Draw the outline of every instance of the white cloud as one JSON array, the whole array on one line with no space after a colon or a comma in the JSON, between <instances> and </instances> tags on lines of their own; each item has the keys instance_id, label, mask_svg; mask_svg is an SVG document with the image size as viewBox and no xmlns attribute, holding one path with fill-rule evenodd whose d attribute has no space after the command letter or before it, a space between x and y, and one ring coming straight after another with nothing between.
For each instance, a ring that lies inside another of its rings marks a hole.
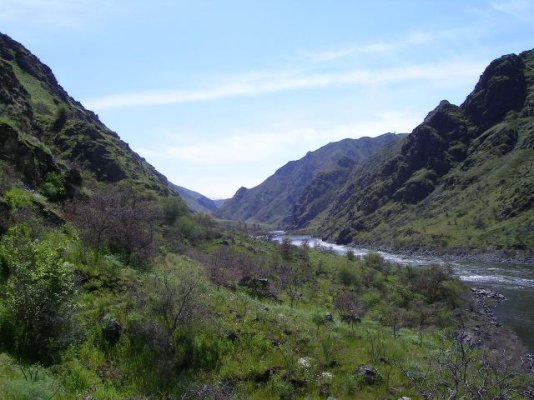
<instances>
[{"instance_id":1,"label":"white cloud","mask_svg":"<svg viewBox=\"0 0 534 400\"><path fill-rule=\"evenodd\" d=\"M107 96L85 100L84 104L90 109L99 110L116 108L148 106L206 101L239 96L249 96L291 90L354 85L365 86L413 80L446 80L464 78L473 79L485 65L479 62L453 62L448 63L429 65L415 65L400 67L373 69L359 69L337 72L325 73L303 72L286 72L249 74L231 81L203 89L193 90L144 91Z\"/></svg>"},{"instance_id":2,"label":"white cloud","mask_svg":"<svg viewBox=\"0 0 534 400\"><path fill-rule=\"evenodd\" d=\"M421 121L421 117L408 111L385 110L378 112L368 112L366 119L354 123L332 126L328 128L312 127L297 129L288 129L277 131L247 131L239 132L229 136L219 136L209 140L197 140L194 135L175 134L177 138L188 137L192 139L171 143L164 144L158 143L158 148L149 148L137 149L139 153L151 159L170 160L183 164L205 166L220 166L252 164L272 159L279 155L287 161L300 158L309 150L315 149L329 142L340 140L346 138L356 138L366 136L374 136L387 132L409 132ZM165 137L172 138L167 131Z\"/></svg>"},{"instance_id":3,"label":"white cloud","mask_svg":"<svg viewBox=\"0 0 534 400\"><path fill-rule=\"evenodd\" d=\"M148 147L135 149L174 183L195 190L212 198L231 197L240 186L252 187L259 184L287 162L303 157L307 151L314 150L328 143L347 138L356 138L366 136L375 136L387 132L410 132L423 118L409 110L399 110L367 111L365 119L359 119L355 122L327 127L311 126L303 128L284 129L267 131L242 131L227 135L219 135L211 140L198 140L197 137L205 137L206 133L194 135L186 135L182 132L173 133L167 131L158 136L165 137L165 142L158 138L157 147Z\"/></svg>"}]
</instances>

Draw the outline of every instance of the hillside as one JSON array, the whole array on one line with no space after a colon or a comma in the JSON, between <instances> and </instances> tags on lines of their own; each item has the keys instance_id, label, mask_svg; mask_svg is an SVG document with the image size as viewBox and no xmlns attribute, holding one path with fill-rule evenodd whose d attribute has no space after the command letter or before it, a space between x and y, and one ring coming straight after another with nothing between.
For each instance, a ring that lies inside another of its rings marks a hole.
<instances>
[{"instance_id":1,"label":"hillside","mask_svg":"<svg viewBox=\"0 0 534 400\"><path fill-rule=\"evenodd\" d=\"M320 229L321 235L342 243L365 243L403 247L418 247L422 246L491 249L507 248L516 249L534 249L534 51L527 51L517 55L508 55L495 60L487 67L473 91L460 107L443 100L408 137L398 152L381 161L372 161L367 167L357 168L334 203Z\"/></svg>"},{"instance_id":2,"label":"hillside","mask_svg":"<svg viewBox=\"0 0 534 400\"><path fill-rule=\"evenodd\" d=\"M140 189L149 190L166 195L171 193L167 186L167 180L114 133L103 124L93 112L87 110L78 102L71 98L59 84L50 69L20 44L3 34L0 34L0 159L12 165L22 173L24 181L31 188L43 191L56 185L61 197L70 196L81 186L82 178L89 181L94 180L106 183L115 183L126 180Z\"/></svg>"},{"instance_id":3,"label":"hillside","mask_svg":"<svg viewBox=\"0 0 534 400\"><path fill-rule=\"evenodd\" d=\"M337 179L342 180L347 171L354 165L361 163L369 158L383 146L398 140L403 136L390 133L374 138L346 139L341 141L327 144L319 149L308 153L301 159L287 163L261 184L251 189L240 188L233 197L225 202L216 215L222 218L258 222L284 226L293 224L293 210L309 184L320 175L327 173L335 175ZM308 197L312 195L309 191Z\"/></svg>"},{"instance_id":4,"label":"hillside","mask_svg":"<svg viewBox=\"0 0 534 400\"><path fill-rule=\"evenodd\" d=\"M218 203L210 199L199 193L177 185L171 184L169 185L175 192L179 194L182 199L192 211L198 212L202 212L206 213L211 214L216 211L219 207Z\"/></svg>"}]
</instances>

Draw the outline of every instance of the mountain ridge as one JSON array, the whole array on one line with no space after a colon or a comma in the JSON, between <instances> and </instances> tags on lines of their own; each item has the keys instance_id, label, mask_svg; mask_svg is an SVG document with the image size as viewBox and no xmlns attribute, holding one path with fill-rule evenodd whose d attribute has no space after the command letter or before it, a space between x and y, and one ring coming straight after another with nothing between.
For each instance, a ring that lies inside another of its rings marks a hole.
<instances>
[{"instance_id":1,"label":"mountain ridge","mask_svg":"<svg viewBox=\"0 0 534 400\"><path fill-rule=\"evenodd\" d=\"M411 246L510 248L533 248L534 240L530 227L534 222L533 201L534 129L531 106L534 96L534 51L530 50L517 55L507 55L494 60L484 71L474 89L460 106L453 105L444 99L407 138L400 151L369 173L358 171L332 207L321 232L324 237L342 243L386 243L395 247ZM506 215L501 214L508 208L514 210Z\"/></svg>"},{"instance_id":2,"label":"mountain ridge","mask_svg":"<svg viewBox=\"0 0 534 400\"><path fill-rule=\"evenodd\" d=\"M338 166L338 162L343 159L358 163L364 160L384 144L402 137L391 132L374 138L344 139L337 142L332 142L314 151L307 152L305 156L298 160L288 162L258 186L250 189L240 188L232 198L226 201L216 214L218 217L232 219L247 220L281 226L293 224L292 210L306 186L310 183L321 173Z\"/></svg>"}]
</instances>

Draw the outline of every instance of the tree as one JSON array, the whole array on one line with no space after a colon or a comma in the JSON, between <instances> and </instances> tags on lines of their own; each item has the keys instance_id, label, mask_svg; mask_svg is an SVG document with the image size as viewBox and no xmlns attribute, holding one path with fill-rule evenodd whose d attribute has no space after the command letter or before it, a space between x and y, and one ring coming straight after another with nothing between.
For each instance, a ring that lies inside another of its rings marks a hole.
<instances>
[{"instance_id":1,"label":"tree","mask_svg":"<svg viewBox=\"0 0 534 400\"><path fill-rule=\"evenodd\" d=\"M290 299L290 303L292 308L296 305L298 301L302 296L301 287L310 280L310 268L305 262L295 262L293 263L283 262L276 267L279 278L281 287L286 293Z\"/></svg>"},{"instance_id":2,"label":"tree","mask_svg":"<svg viewBox=\"0 0 534 400\"><path fill-rule=\"evenodd\" d=\"M355 292L347 290L342 290L336 297L334 303L337 310L339 311L341 320L351 324L351 328L354 328L354 324L360 322L364 315L366 311L365 306L359 302L357 296Z\"/></svg>"},{"instance_id":3,"label":"tree","mask_svg":"<svg viewBox=\"0 0 534 400\"><path fill-rule=\"evenodd\" d=\"M100 254L105 248L122 254L128 261L145 264L155 252L153 234L155 222L158 220L158 216L151 202L142 198L135 190L128 188L124 189L96 189L88 199L71 201L66 207L65 216L76 225L80 231L85 242L97 249Z\"/></svg>"}]
</instances>

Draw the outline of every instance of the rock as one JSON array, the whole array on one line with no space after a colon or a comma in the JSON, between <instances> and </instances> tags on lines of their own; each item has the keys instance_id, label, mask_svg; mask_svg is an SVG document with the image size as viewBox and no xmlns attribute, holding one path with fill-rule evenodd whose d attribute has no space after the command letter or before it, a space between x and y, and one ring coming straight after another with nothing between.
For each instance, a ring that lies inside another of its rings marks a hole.
<instances>
[{"instance_id":1,"label":"rock","mask_svg":"<svg viewBox=\"0 0 534 400\"><path fill-rule=\"evenodd\" d=\"M319 375L319 381L323 383L331 384L333 380L333 374L330 372L325 372L327 371L323 372Z\"/></svg>"},{"instance_id":2,"label":"rock","mask_svg":"<svg viewBox=\"0 0 534 400\"><path fill-rule=\"evenodd\" d=\"M382 377L381 376L375 368L371 366L362 365L357 369L356 374L362 378L366 384L371 385L377 384L378 383L382 381Z\"/></svg>"},{"instance_id":3,"label":"rock","mask_svg":"<svg viewBox=\"0 0 534 400\"><path fill-rule=\"evenodd\" d=\"M474 90L467 98L465 102L461 106L472 121L480 127L482 132L483 131L503 118L509 110L517 110L523 105L526 95L526 86L524 72L524 64L520 56L514 55L506 55L491 62L482 75Z\"/></svg>"},{"instance_id":4,"label":"rock","mask_svg":"<svg viewBox=\"0 0 534 400\"><path fill-rule=\"evenodd\" d=\"M297 364L301 367L305 369L307 369L311 367L311 359L308 357L302 357L298 359Z\"/></svg>"},{"instance_id":5,"label":"rock","mask_svg":"<svg viewBox=\"0 0 534 400\"><path fill-rule=\"evenodd\" d=\"M100 323L102 331L103 336L109 343L113 345L117 343L121 336L123 328L119 321L110 314L106 314L101 320Z\"/></svg>"}]
</instances>

